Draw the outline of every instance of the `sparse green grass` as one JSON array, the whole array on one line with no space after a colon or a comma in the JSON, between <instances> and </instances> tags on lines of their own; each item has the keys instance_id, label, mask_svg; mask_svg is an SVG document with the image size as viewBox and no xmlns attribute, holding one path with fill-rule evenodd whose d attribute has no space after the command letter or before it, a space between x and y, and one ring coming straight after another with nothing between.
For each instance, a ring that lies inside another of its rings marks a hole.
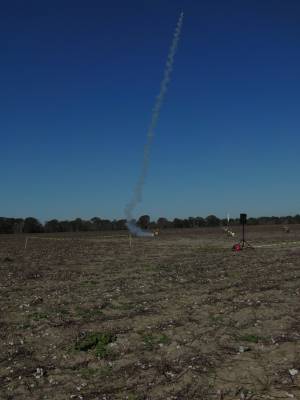
<instances>
[{"instance_id":1,"label":"sparse green grass","mask_svg":"<svg viewBox=\"0 0 300 400\"><path fill-rule=\"evenodd\" d=\"M20 329L28 329L32 327L30 323L22 323L18 325L17 328Z\"/></svg>"},{"instance_id":2,"label":"sparse green grass","mask_svg":"<svg viewBox=\"0 0 300 400\"><path fill-rule=\"evenodd\" d=\"M228 276L230 279L239 280L240 280L242 275L241 272L237 271L229 271Z\"/></svg>"},{"instance_id":3,"label":"sparse green grass","mask_svg":"<svg viewBox=\"0 0 300 400\"><path fill-rule=\"evenodd\" d=\"M67 315L69 314L68 310L67 310L63 308L59 308L55 310L56 315Z\"/></svg>"},{"instance_id":4,"label":"sparse green grass","mask_svg":"<svg viewBox=\"0 0 300 400\"><path fill-rule=\"evenodd\" d=\"M133 309L134 307L134 305L130 303L114 303L116 302L109 304L109 308L113 310L127 311Z\"/></svg>"},{"instance_id":5,"label":"sparse green grass","mask_svg":"<svg viewBox=\"0 0 300 400\"><path fill-rule=\"evenodd\" d=\"M213 323L217 323L218 324L223 322L224 318L224 317L220 315L216 315L214 314L210 316L210 318Z\"/></svg>"},{"instance_id":6,"label":"sparse green grass","mask_svg":"<svg viewBox=\"0 0 300 400\"><path fill-rule=\"evenodd\" d=\"M84 378L89 378L98 374L99 373L99 369L95 368L83 368L81 369L80 370L80 375Z\"/></svg>"},{"instance_id":7,"label":"sparse green grass","mask_svg":"<svg viewBox=\"0 0 300 400\"><path fill-rule=\"evenodd\" d=\"M36 312L30 315L30 316L32 320L36 321L45 320L43 319L48 319L48 314L41 312Z\"/></svg>"},{"instance_id":8,"label":"sparse green grass","mask_svg":"<svg viewBox=\"0 0 300 400\"><path fill-rule=\"evenodd\" d=\"M146 264L148 265L143 265L142 268L144 271L154 271L158 268L157 267L156 265Z\"/></svg>"},{"instance_id":9,"label":"sparse green grass","mask_svg":"<svg viewBox=\"0 0 300 400\"><path fill-rule=\"evenodd\" d=\"M92 308L88 309L77 307L76 310L76 314L82 318L86 320L89 320L97 317L104 314L103 313L99 308Z\"/></svg>"},{"instance_id":10,"label":"sparse green grass","mask_svg":"<svg viewBox=\"0 0 300 400\"><path fill-rule=\"evenodd\" d=\"M253 399L255 395L255 392L246 388L245 388L242 387L235 391L235 396L239 396L237 395L241 396L239 397L240 399L249 400Z\"/></svg>"},{"instance_id":11,"label":"sparse green grass","mask_svg":"<svg viewBox=\"0 0 300 400\"><path fill-rule=\"evenodd\" d=\"M1 379L1 398L47 398L67 399L71 397L90 399L98 397L117 400L168 399L233 399L253 400L260 397L279 397L287 391L297 397L297 376L292 380L288 373L289 368L298 369L297 336L299 325L299 303L297 295L299 289L298 250L258 249L254 252L232 253L231 248L232 242L229 238L222 239L222 232L216 227L216 233L186 230L163 232L157 240L136 239L130 249L127 239L103 239L97 234L97 241L87 234L58 234L57 241L33 240L23 252L24 237L1 235L1 258L16 254L14 264L1 264L0 275L4 295L0 300L1 316L0 343L2 351L0 363ZM259 231L253 238L253 243L263 242L264 238ZM38 378L37 368L41 368L44 375Z\"/></svg>"},{"instance_id":12,"label":"sparse green grass","mask_svg":"<svg viewBox=\"0 0 300 400\"><path fill-rule=\"evenodd\" d=\"M128 394L126 397L127 400L138 400L138 397L136 395L132 394Z\"/></svg>"},{"instance_id":13,"label":"sparse green grass","mask_svg":"<svg viewBox=\"0 0 300 400\"><path fill-rule=\"evenodd\" d=\"M94 350L97 357L102 358L106 357L109 354L108 345L109 344L115 341L116 339L115 335L114 335L110 333L91 333L87 335L84 338L77 342L75 346L75 350L84 351Z\"/></svg>"},{"instance_id":14,"label":"sparse green grass","mask_svg":"<svg viewBox=\"0 0 300 400\"><path fill-rule=\"evenodd\" d=\"M98 284L100 282L93 280L86 280L88 281L83 281L82 284L84 286L88 286L88 287L90 286L94 286Z\"/></svg>"},{"instance_id":15,"label":"sparse green grass","mask_svg":"<svg viewBox=\"0 0 300 400\"><path fill-rule=\"evenodd\" d=\"M153 350L155 346L155 341L153 335L144 335L143 337L143 341L144 345L147 350Z\"/></svg>"},{"instance_id":16,"label":"sparse green grass","mask_svg":"<svg viewBox=\"0 0 300 400\"><path fill-rule=\"evenodd\" d=\"M164 334L160 334L162 335L159 335L158 339L158 343L162 344L167 345L171 343L171 339L166 335Z\"/></svg>"},{"instance_id":17,"label":"sparse green grass","mask_svg":"<svg viewBox=\"0 0 300 400\"><path fill-rule=\"evenodd\" d=\"M106 367L102 367L99 371L100 376L104 377L105 376L111 376L112 374L112 366L104 366Z\"/></svg>"},{"instance_id":18,"label":"sparse green grass","mask_svg":"<svg viewBox=\"0 0 300 400\"><path fill-rule=\"evenodd\" d=\"M258 343L262 338L260 336L254 335L248 334L250 335L247 335L239 336L239 340L242 341L244 341L254 343Z\"/></svg>"},{"instance_id":19,"label":"sparse green grass","mask_svg":"<svg viewBox=\"0 0 300 400\"><path fill-rule=\"evenodd\" d=\"M142 336L143 342L146 349L150 351L160 345L166 345L170 344L171 340L170 339L167 335L163 334L155 335L151 334L147 334Z\"/></svg>"}]
</instances>

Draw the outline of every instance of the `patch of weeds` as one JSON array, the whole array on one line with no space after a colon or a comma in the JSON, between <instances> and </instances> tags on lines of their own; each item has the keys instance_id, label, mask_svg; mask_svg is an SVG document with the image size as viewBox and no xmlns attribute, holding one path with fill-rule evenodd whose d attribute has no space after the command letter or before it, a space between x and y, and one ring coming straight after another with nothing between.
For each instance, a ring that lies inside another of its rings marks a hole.
<instances>
[{"instance_id":1,"label":"patch of weeds","mask_svg":"<svg viewBox=\"0 0 300 400\"><path fill-rule=\"evenodd\" d=\"M93 280L88 280L90 281L86 281L82 282L82 285L85 286L93 286L98 284L100 282Z\"/></svg>"},{"instance_id":2,"label":"patch of weeds","mask_svg":"<svg viewBox=\"0 0 300 400\"><path fill-rule=\"evenodd\" d=\"M112 374L112 366L104 366L106 367L102 367L99 371L99 375L103 377L111 376Z\"/></svg>"},{"instance_id":3,"label":"patch of weeds","mask_svg":"<svg viewBox=\"0 0 300 400\"><path fill-rule=\"evenodd\" d=\"M241 277L241 273L238 271L233 271L235 270L231 271L230 270L229 276L231 279L235 279L239 280Z\"/></svg>"},{"instance_id":4,"label":"patch of weeds","mask_svg":"<svg viewBox=\"0 0 300 400\"><path fill-rule=\"evenodd\" d=\"M159 335L158 339L158 343L161 344L167 345L171 343L171 340L167 335L163 334L161 335Z\"/></svg>"},{"instance_id":5,"label":"patch of weeds","mask_svg":"<svg viewBox=\"0 0 300 400\"><path fill-rule=\"evenodd\" d=\"M31 328L31 324L29 323L24 323L17 325L17 328L20 329L27 329Z\"/></svg>"},{"instance_id":6,"label":"patch of weeds","mask_svg":"<svg viewBox=\"0 0 300 400\"><path fill-rule=\"evenodd\" d=\"M159 335L147 334L148 335L143 335L143 342L146 349L150 351L160 345L167 345L171 343L171 341L169 337L167 335L163 334Z\"/></svg>"},{"instance_id":7,"label":"patch of weeds","mask_svg":"<svg viewBox=\"0 0 300 400\"><path fill-rule=\"evenodd\" d=\"M156 271L154 270L158 269L158 267L153 265L143 265L142 268L142 270L149 271Z\"/></svg>"},{"instance_id":8,"label":"patch of weeds","mask_svg":"<svg viewBox=\"0 0 300 400\"><path fill-rule=\"evenodd\" d=\"M130 303L111 303L110 305L109 303L109 308L111 308L113 310L127 311L132 309L135 307Z\"/></svg>"},{"instance_id":9,"label":"patch of weeds","mask_svg":"<svg viewBox=\"0 0 300 400\"><path fill-rule=\"evenodd\" d=\"M77 315L78 315L82 318L88 320L92 319L98 316L103 315L103 312L98 308L85 309L77 307L76 310Z\"/></svg>"},{"instance_id":10,"label":"patch of weeds","mask_svg":"<svg viewBox=\"0 0 300 400\"><path fill-rule=\"evenodd\" d=\"M253 343L258 343L262 338L256 335L252 335L251 334L247 335L239 336L239 340Z\"/></svg>"},{"instance_id":11,"label":"patch of weeds","mask_svg":"<svg viewBox=\"0 0 300 400\"><path fill-rule=\"evenodd\" d=\"M48 314L41 312L36 312L32 314L31 315L31 319L35 320L33 321L38 321L46 319L48 319Z\"/></svg>"},{"instance_id":12,"label":"patch of weeds","mask_svg":"<svg viewBox=\"0 0 300 400\"><path fill-rule=\"evenodd\" d=\"M249 400L253 399L254 395L255 397L255 392L252 391L248 389L241 387L242 388L238 388L235 392L235 396L239 395L240 397L240 399Z\"/></svg>"},{"instance_id":13,"label":"patch of weeds","mask_svg":"<svg viewBox=\"0 0 300 400\"><path fill-rule=\"evenodd\" d=\"M153 335L149 334L150 335L144 335L143 338L143 342L146 349L149 350L149 351L154 349L155 345L155 340Z\"/></svg>"},{"instance_id":14,"label":"patch of weeds","mask_svg":"<svg viewBox=\"0 0 300 400\"><path fill-rule=\"evenodd\" d=\"M149 310L142 305L138 304L136 304L133 309L133 313L134 312L138 314L145 313L149 312Z\"/></svg>"},{"instance_id":15,"label":"patch of weeds","mask_svg":"<svg viewBox=\"0 0 300 400\"><path fill-rule=\"evenodd\" d=\"M103 358L106 357L109 353L108 345L116 340L116 336L110 333L90 333L76 343L75 348L77 350L81 351L85 351L94 350L97 357Z\"/></svg>"},{"instance_id":16,"label":"patch of weeds","mask_svg":"<svg viewBox=\"0 0 300 400\"><path fill-rule=\"evenodd\" d=\"M126 396L126 400L138 400L138 396L137 396L133 394L129 394Z\"/></svg>"},{"instance_id":17,"label":"patch of weeds","mask_svg":"<svg viewBox=\"0 0 300 400\"><path fill-rule=\"evenodd\" d=\"M214 314L209 316L211 317L210 318L213 323L222 323L224 319L224 317L220 315L216 315Z\"/></svg>"},{"instance_id":18,"label":"patch of weeds","mask_svg":"<svg viewBox=\"0 0 300 400\"><path fill-rule=\"evenodd\" d=\"M68 315L68 311L66 309L62 308L63 309L58 309L54 311L56 315L60 316L67 315Z\"/></svg>"},{"instance_id":19,"label":"patch of weeds","mask_svg":"<svg viewBox=\"0 0 300 400\"><path fill-rule=\"evenodd\" d=\"M84 378L89 378L96 375L98 373L98 369L96 368L90 368L86 367L88 368L83 368L79 371L81 376Z\"/></svg>"}]
</instances>

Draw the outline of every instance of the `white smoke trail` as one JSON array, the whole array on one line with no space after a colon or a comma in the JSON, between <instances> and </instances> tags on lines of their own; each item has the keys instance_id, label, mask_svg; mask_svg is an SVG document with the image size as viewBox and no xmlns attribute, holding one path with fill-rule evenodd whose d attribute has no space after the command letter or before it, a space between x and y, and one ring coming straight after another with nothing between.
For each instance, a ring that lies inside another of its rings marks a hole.
<instances>
[{"instance_id":1,"label":"white smoke trail","mask_svg":"<svg viewBox=\"0 0 300 400\"><path fill-rule=\"evenodd\" d=\"M137 204L141 202L143 189L148 170L149 163L150 149L153 137L165 95L167 91L169 81L170 81L175 55L177 49L182 27L184 13L181 12L175 31L170 49L168 55L161 84L159 93L156 99L152 113L150 124L147 133L147 140L144 148L143 163L141 173L134 189L132 200L125 206L125 213L127 221L127 226L131 233L140 236L153 236L153 234L144 231L136 225L133 219L132 213Z\"/></svg>"}]
</instances>

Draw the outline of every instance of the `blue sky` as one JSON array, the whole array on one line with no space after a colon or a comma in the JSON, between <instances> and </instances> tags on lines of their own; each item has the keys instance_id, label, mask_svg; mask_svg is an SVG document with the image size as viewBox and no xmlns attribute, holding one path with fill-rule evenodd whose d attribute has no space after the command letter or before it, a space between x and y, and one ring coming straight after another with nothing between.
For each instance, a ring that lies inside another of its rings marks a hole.
<instances>
[{"instance_id":1,"label":"blue sky","mask_svg":"<svg viewBox=\"0 0 300 400\"><path fill-rule=\"evenodd\" d=\"M214 214L224 218L227 212L234 216L246 211L251 216L296 214L300 212L299 160L300 46L300 2L291 0L227 1L91 1L27 1L1 2L0 11L0 81L0 136L2 148L0 162L1 195L0 200L0 216L35 216L40 219L81 217L124 218L124 205L130 200L141 167L143 147L154 101L157 95L174 29L181 10L185 13L182 35L169 88L156 130L151 153L151 160L143 201L136 211L136 217L147 212L153 219L163 216L170 218Z\"/></svg>"}]
</instances>

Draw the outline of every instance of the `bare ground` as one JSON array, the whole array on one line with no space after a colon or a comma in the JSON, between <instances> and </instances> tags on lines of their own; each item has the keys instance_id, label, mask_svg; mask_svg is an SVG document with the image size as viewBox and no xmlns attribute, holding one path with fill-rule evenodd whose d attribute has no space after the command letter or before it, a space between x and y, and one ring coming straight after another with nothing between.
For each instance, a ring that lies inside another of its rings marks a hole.
<instances>
[{"instance_id":1,"label":"bare ground","mask_svg":"<svg viewBox=\"0 0 300 400\"><path fill-rule=\"evenodd\" d=\"M300 399L300 226L292 226L292 231L287 235L278 226L249 228L249 241L257 248L235 253L231 251L232 242L220 229L184 230L164 232L156 239L134 239L130 249L128 238L120 231L109 237L100 234L50 235L31 236L24 250L25 236L0 236L0 399L85 399L171 400L194 399Z\"/></svg>"}]
</instances>

